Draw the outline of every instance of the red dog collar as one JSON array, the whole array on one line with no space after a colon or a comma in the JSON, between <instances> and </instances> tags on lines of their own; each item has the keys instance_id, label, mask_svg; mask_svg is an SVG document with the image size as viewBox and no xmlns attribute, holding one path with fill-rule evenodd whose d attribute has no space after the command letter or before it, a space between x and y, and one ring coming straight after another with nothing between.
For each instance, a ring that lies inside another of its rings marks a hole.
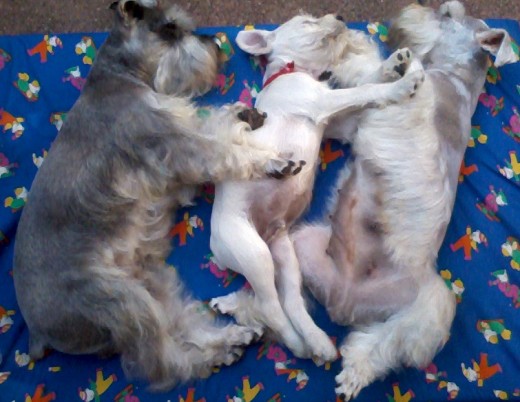
<instances>
[{"instance_id":1,"label":"red dog collar","mask_svg":"<svg viewBox=\"0 0 520 402\"><path fill-rule=\"evenodd\" d=\"M291 62L286 64L286 66L281 69L281 70L274 74L269 77L264 84L264 88L271 83L277 78L283 75L288 74L295 72L295 66L294 62Z\"/></svg>"}]
</instances>

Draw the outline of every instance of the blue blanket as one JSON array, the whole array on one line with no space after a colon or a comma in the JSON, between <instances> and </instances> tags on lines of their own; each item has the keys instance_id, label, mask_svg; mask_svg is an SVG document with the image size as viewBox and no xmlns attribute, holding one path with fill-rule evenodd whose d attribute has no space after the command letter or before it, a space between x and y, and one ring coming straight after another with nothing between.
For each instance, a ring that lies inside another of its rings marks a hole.
<instances>
[{"instance_id":1,"label":"blue blanket","mask_svg":"<svg viewBox=\"0 0 520 402\"><path fill-rule=\"evenodd\" d=\"M190 382L163 394L148 393L145 383L126 381L117 357L102 360L95 356L71 356L52 351L42 361L32 362L28 356L28 331L16 302L12 276L13 247L18 219L31 189L31 183L49 148L78 96L99 47L106 38L106 33L10 36L0 38L0 402L89 401L143 402L154 401L206 402L221 401L309 401L318 402L335 401L334 376L340 371L340 361L318 368L311 360L295 359L286 348L274 343L260 342L248 348L243 359L232 366L217 369L209 379ZM438 268L447 285L457 295L458 307L451 338L431 365L421 370L405 369L371 385L360 393L359 401L414 401L455 399L461 401L520 399L520 161L520 84L520 63L498 69L490 67L485 89L473 119L472 135L460 174L458 192L452 221L439 257ZM243 278L231 272L216 269L209 248L210 218L213 188L207 184L195 207L180 210L170 232L174 249L168 260L175 267L194 296L204 300L236 290L245 285ZM233 42L240 28L201 28L204 33L218 34L229 59L227 70L220 75L215 90L199 100L201 104L219 104L239 100L251 104L260 88L262 72L259 63L239 50ZM334 142L325 142L320 153L321 160L314 198L307 219L319 216L323 211L324 200L337 173L348 157L349 149ZM311 311L316 321L339 344L349 329L332 324L321 306L316 304ZM349 26L369 31L382 45L386 38L386 27L381 24L357 24ZM506 28L516 41L520 41L520 28L517 21L491 20L490 26Z\"/></svg>"}]
</instances>

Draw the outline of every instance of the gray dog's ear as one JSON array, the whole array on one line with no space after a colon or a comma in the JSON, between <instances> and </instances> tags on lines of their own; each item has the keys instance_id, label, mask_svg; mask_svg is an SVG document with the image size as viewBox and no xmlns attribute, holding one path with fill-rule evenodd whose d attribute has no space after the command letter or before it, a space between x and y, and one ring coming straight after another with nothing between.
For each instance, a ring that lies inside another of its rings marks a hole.
<instances>
[{"instance_id":1,"label":"gray dog's ear","mask_svg":"<svg viewBox=\"0 0 520 402\"><path fill-rule=\"evenodd\" d=\"M512 63L519 61L519 56L514 52L511 39L507 31L503 29L489 29L489 30L477 33L476 38L482 48L495 56L495 66L499 67L505 64Z\"/></svg>"},{"instance_id":2,"label":"gray dog's ear","mask_svg":"<svg viewBox=\"0 0 520 402\"><path fill-rule=\"evenodd\" d=\"M157 0L120 0L111 4L110 9L116 9L121 17L126 21L137 20L143 19L144 15L144 8L152 8L157 6Z\"/></svg>"}]
</instances>

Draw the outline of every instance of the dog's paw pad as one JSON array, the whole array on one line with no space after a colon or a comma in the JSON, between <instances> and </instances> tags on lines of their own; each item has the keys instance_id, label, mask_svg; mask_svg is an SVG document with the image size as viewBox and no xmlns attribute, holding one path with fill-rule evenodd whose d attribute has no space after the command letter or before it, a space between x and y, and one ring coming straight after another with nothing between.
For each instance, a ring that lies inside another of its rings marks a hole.
<instances>
[{"instance_id":1,"label":"dog's paw pad","mask_svg":"<svg viewBox=\"0 0 520 402\"><path fill-rule=\"evenodd\" d=\"M267 176L273 178L278 179L282 179L286 177L293 176L301 172L302 168L306 165L306 162L302 160L295 162L291 160L271 160L267 170Z\"/></svg>"},{"instance_id":2,"label":"dog's paw pad","mask_svg":"<svg viewBox=\"0 0 520 402\"><path fill-rule=\"evenodd\" d=\"M252 130L258 129L258 128L262 127L267 116L266 112L261 112L254 108L249 109L245 109L239 112L237 116L240 120L245 122L249 124Z\"/></svg>"},{"instance_id":3,"label":"dog's paw pad","mask_svg":"<svg viewBox=\"0 0 520 402\"><path fill-rule=\"evenodd\" d=\"M394 81L404 76L411 62L411 57L412 55L408 48L402 48L393 53L388 59L383 62L383 73L385 81Z\"/></svg>"}]
</instances>

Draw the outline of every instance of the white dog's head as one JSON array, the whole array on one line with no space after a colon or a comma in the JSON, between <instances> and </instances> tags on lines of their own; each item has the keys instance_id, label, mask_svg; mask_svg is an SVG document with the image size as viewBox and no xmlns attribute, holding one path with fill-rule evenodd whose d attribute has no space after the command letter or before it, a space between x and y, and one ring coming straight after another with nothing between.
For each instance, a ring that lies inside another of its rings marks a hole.
<instances>
[{"instance_id":1,"label":"white dog's head","mask_svg":"<svg viewBox=\"0 0 520 402\"><path fill-rule=\"evenodd\" d=\"M267 55L268 63L279 66L294 62L296 70L307 72L316 77L341 61L345 55L348 44L344 37L348 31L341 17L330 14L320 18L316 18L310 15L304 14L294 17L273 31L253 29L239 32L236 41L238 46L247 53L254 55Z\"/></svg>"},{"instance_id":2,"label":"white dog's head","mask_svg":"<svg viewBox=\"0 0 520 402\"><path fill-rule=\"evenodd\" d=\"M513 50L509 34L504 29L492 29L482 20L466 15L464 7L459 1L449 1L441 5L438 11L415 4L406 7L393 22L389 34L390 45L395 48L402 47L409 47L425 64L444 65L448 64L455 65L476 67L486 69L487 51L495 56L495 66L499 66L518 61L518 57Z\"/></svg>"}]
</instances>

